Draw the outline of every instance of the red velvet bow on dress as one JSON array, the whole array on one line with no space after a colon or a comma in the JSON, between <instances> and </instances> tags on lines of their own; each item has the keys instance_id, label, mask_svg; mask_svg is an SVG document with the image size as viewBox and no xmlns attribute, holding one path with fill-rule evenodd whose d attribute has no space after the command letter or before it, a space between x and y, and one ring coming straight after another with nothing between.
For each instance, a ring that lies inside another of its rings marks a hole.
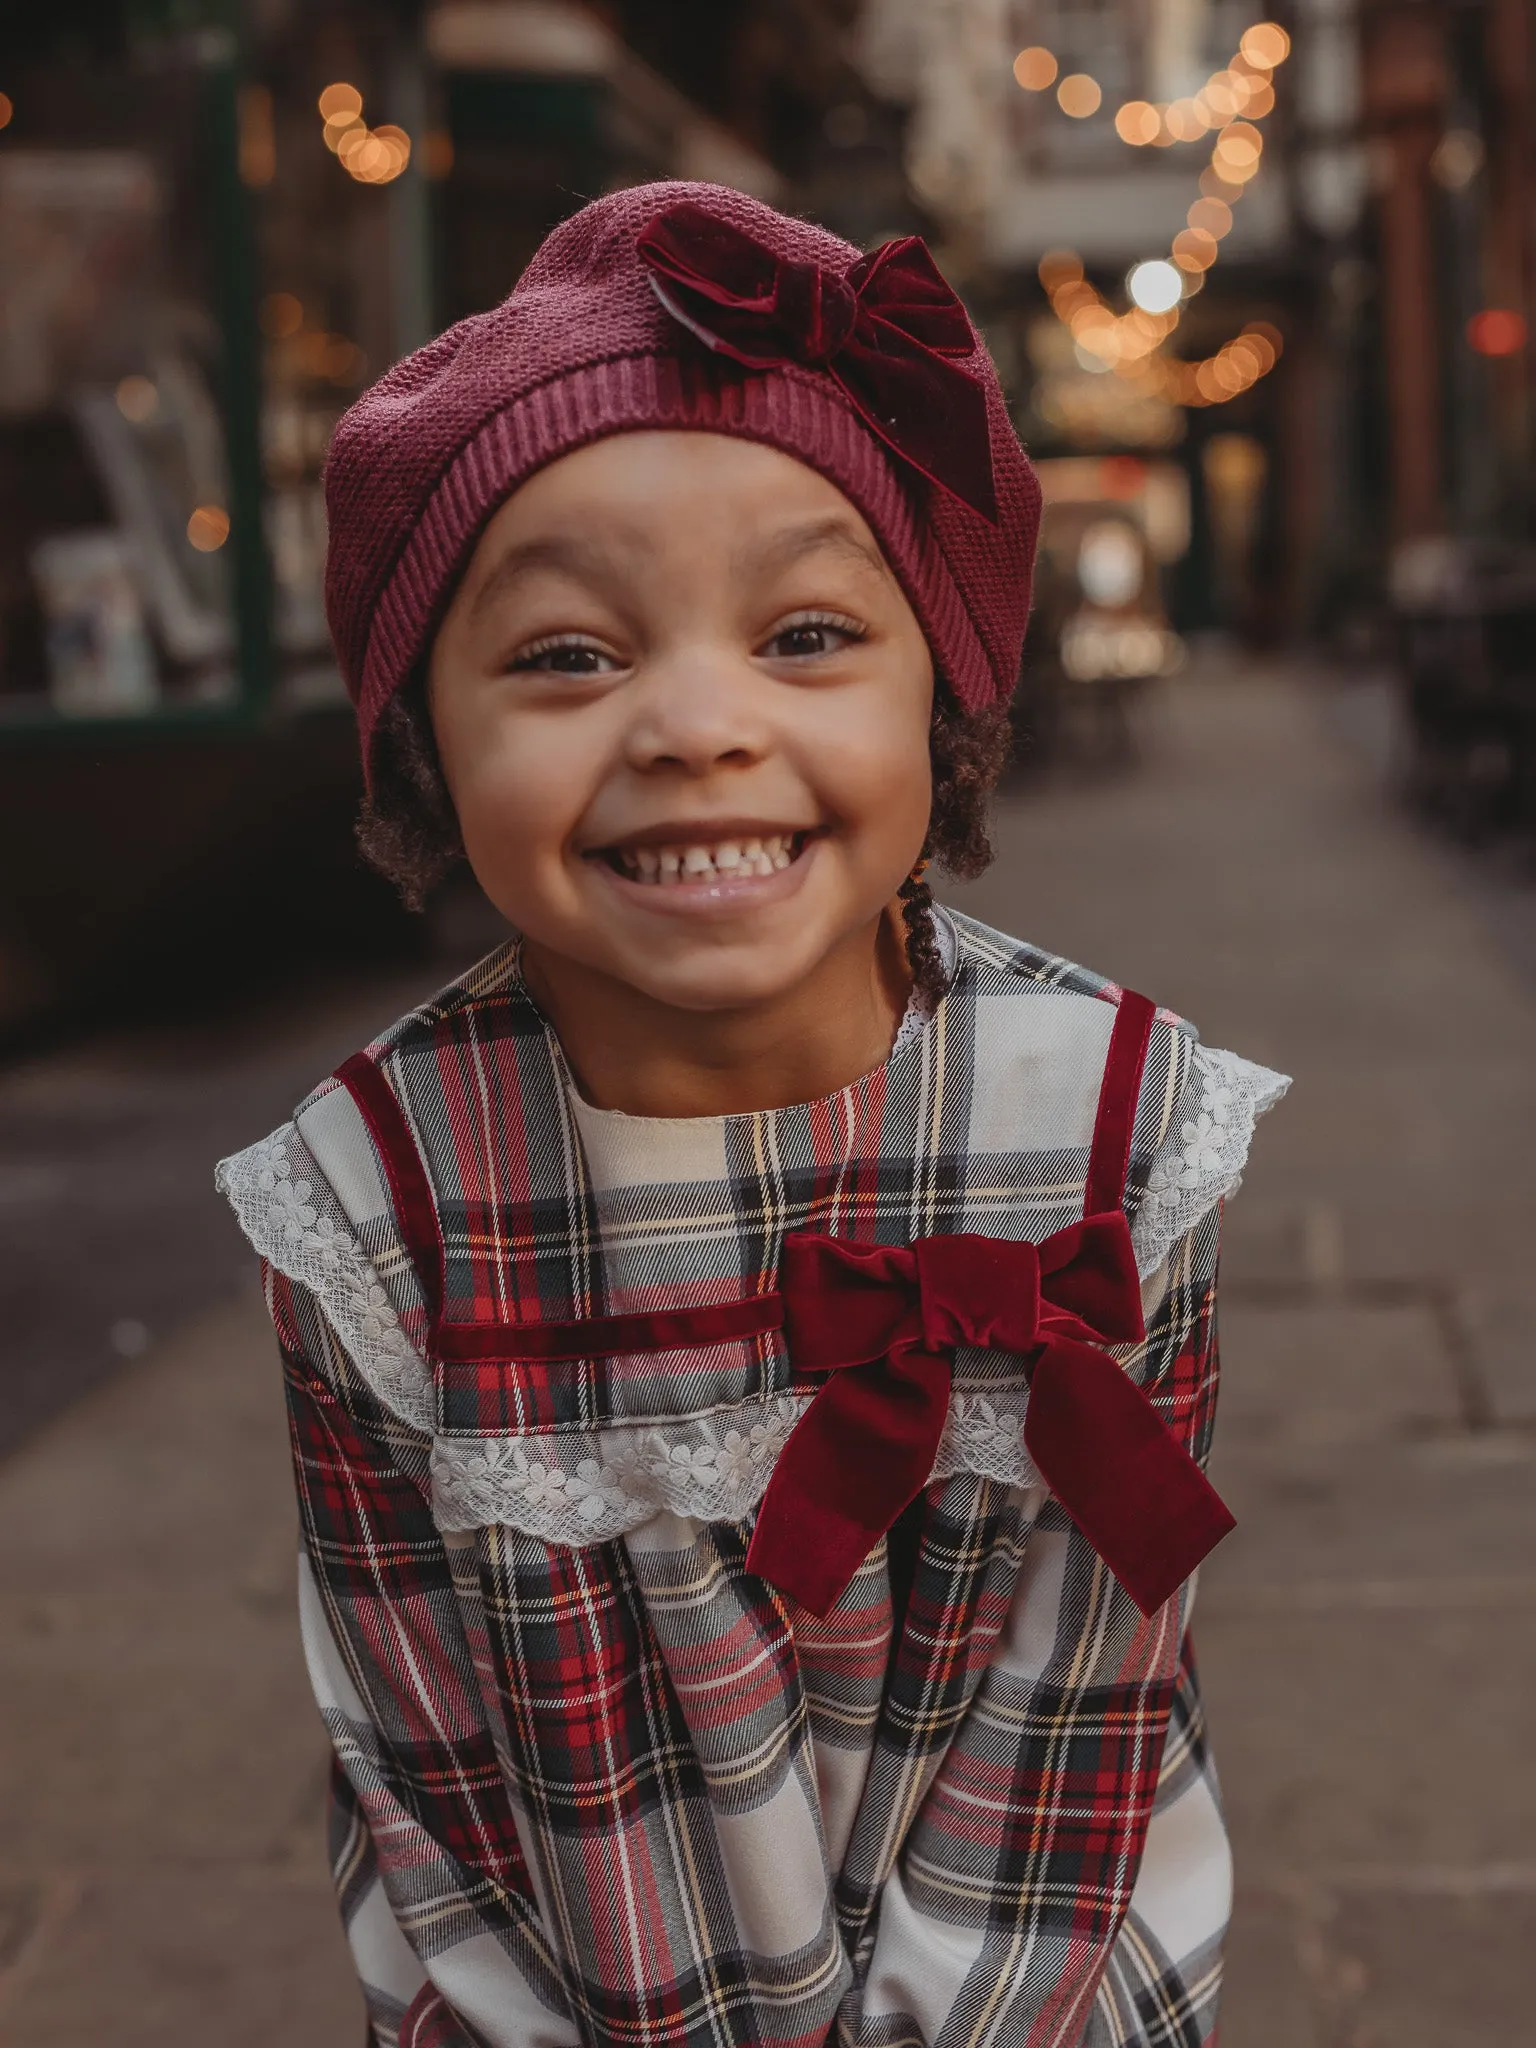
<instances>
[{"instance_id":1,"label":"red velvet bow on dress","mask_svg":"<svg viewBox=\"0 0 1536 2048\"><path fill-rule=\"evenodd\" d=\"M995 524L997 515L987 403L983 386L961 359L973 357L978 343L964 309L919 237L895 239L842 274L815 263L783 259L742 230L687 201L662 212L641 232L636 244L661 304L710 348L754 369L794 362L827 371L874 433L912 466Z\"/></svg>"},{"instance_id":2,"label":"red velvet bow on dress","mask_svg":"<svg viewBox=\"0 0 1536 2048\"><path fill-rule=\"evenodd\" d=\"M781 1277L787 1340L796 1371L830 1371L782 1452L760 1508L747 1564L815 1614L826 1614L868 1552L928 1481L948 1411L953 1348L962 1344L1032 1358L1023 1442L1046 1483L1145 1614L1155 1613L1234 1522L1201 1470L1103 1345L1139 1341L1144 1333L1135 1260L1125 1215L1118 1211L1094 1214L1035 1245L966 1234L927 1237L906 1248L860 1246L808 1232L786 1237Z\"/></svg>"}]
</instances>

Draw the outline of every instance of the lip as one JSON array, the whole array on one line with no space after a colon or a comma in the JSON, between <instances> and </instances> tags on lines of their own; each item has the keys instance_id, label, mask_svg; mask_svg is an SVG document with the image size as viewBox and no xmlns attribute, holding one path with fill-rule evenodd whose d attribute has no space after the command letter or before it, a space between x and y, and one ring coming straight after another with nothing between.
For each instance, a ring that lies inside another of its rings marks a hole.
<instances>
[{"instance_id":1,"label":"lip","mask_svg":"<svg viewBox=\"0 0 1536 2048\"><path fill-rule=\"evenodd\" d=\"M772 874L666 887L632 880L599 856L586 858L583 864L613 891L626 909L637 909L673 919L727 919L781 904L799 892L817 858L823 837L811 837L791 865ZM628 839L612 843L627 850L640 845L669 845L690 842L669 838ZM691 843L713 843L698 832ZM719 836L726 837L733 828L727 827Z\"/></svg>"}]
</instances>

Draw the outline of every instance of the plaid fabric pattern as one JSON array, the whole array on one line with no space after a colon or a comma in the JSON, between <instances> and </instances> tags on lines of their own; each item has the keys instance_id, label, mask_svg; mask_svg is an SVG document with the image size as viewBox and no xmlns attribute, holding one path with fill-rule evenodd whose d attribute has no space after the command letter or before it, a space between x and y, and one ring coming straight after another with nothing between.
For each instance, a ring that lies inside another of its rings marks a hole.
<instances>
[{"instance_id":1,"label":"plaid fabric pattern","mask_svg":"<svg viewBox=\"0 0 1536 2048\"><path fill-rule=\"evenodd\" d=\"M434 1440L584 1430L726 1409L792 1384L779 1339L563 1368L531 1386L504 1365L437 1394L434 1428L401 1417L304 1287L269 1267L269 1297L285 1358L302 1516L305 1649L338 1762L332 1854L376 2041L705 2048L835 2042L846 2048L1198 2044L1213 2032L1228 1861L1185 1631L1190 1589L1147 1622L1045 1489L959 1469L920 1498L911 1594L898 1618L882 1544L824 1622L793 1609L744 1567L752 1523L656 1512L612 1541L560 1544L505 1519L446 1534L432 1517ZM783 1231L806 1223L874 1243L963 1228L1036 1240L1078 1214L1112 992L1081 971L962 922L960 971L936 1019L876 1076L806 1109L649 1128L581 1105L507 958L494 959L374 1047L422 1146L444 1225L447 1302L464 1322L621 1313L724 1299L771 1283ZM1119 1355L1197 1458L1208 1452L1216 1383L1215 1286L1220 1211L1212 1206L1181 1239L1147 1291L1147 1339ZM1190 1101L1191 1039L1166 1022L1155 1031L1133 1143L1131 1204ZM407 1334L424 1330L424 1305L397 1227L360 1189L382 1178L323 1157ZM956 1358L956 1392L1019 1384L1018 1362L979 1352Z\"/></svg>"}]
</instances>

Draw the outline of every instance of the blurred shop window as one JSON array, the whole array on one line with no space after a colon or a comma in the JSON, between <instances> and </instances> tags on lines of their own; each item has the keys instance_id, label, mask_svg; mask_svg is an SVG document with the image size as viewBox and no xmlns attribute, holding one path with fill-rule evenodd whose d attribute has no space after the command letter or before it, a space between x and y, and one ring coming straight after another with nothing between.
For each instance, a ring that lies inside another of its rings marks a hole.
<instances>
[{"instance_id":1,"label":"blurred shop window","mask_svg":"<svg viewBox=\"0 0 1536 2048\"><path fill-rule=\"evenodd\" d=\"M198 275L198 237L187 232L178 151L163 146L164 122L185 111L172 84L146 98L143 148L9 145L0 157L0 710L13 717L52 712L74 719L152 714L163 705L222 702L234 693L230 578L223 546L230 532L227 464L208 368L218 353L217 329Z\"/></svg>"},{"instance_id":2,"label":"blurred shop window","mask_svg":"<svg viewBox=\"0 0 1536 2048\"><path fill-rule=\"evenodd\" d=\"M1168 622L1164 578L1188 553L1191 534L1189 479L1178 461L1122 453L1044 457L1037 462L1044 503L1035 599L1015 713L1025 765L1063 758L1101 767L1125 764L1134 751L1129 712L1136 693L1184 665L1186 645Z\"/></svg>"}]
</instances>

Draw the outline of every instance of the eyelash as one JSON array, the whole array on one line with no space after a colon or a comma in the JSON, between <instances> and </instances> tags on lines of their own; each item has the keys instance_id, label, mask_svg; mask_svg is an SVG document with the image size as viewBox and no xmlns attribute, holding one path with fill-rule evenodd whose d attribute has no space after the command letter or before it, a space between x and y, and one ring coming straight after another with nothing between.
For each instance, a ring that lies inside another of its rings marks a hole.
<instances>
[{"instance_id":1,"label":"eyelash","mask_svg":"<svg viewBox=\"0 0 1536 2048\"><path fill-rule=\"evenodd\" d=\"M611 659L606 650L582 635L556 634L541 639L517 651L507 664L509 671L531 670L542 656L566 650L590 653L601 658Z\"/></svg>"},{"instance_id":2,"label":"eyelash","mask_svg":"<svg viewBox=\"0 0 1536 2048\"><path fill-rule=\"evenodd\" d=\"M590 653L600 658L612 659L605 650L581 635L557 634L540 639L519 650L508 663L509 671L532 671L543 656L566 650ZM849 616L828 611L808 611L793 616L779 624L765 645L793 631L818 628L837 633L856 644L867 637L867 628Z\"/></svg>"},{"instance_id":3,"label":"eyelash","mask_svg":"<svg viewBox=\"0 0 1536 2048\"><path fill-rule=\"evenodd\" d=\"M837 632L853 643L862 642L867 636L867 628L858 621L846 615L828 611L808 611L791 617L779 624L768 640L774 640L792 631L818 627Z\"/></svg>"}]
</instances>

